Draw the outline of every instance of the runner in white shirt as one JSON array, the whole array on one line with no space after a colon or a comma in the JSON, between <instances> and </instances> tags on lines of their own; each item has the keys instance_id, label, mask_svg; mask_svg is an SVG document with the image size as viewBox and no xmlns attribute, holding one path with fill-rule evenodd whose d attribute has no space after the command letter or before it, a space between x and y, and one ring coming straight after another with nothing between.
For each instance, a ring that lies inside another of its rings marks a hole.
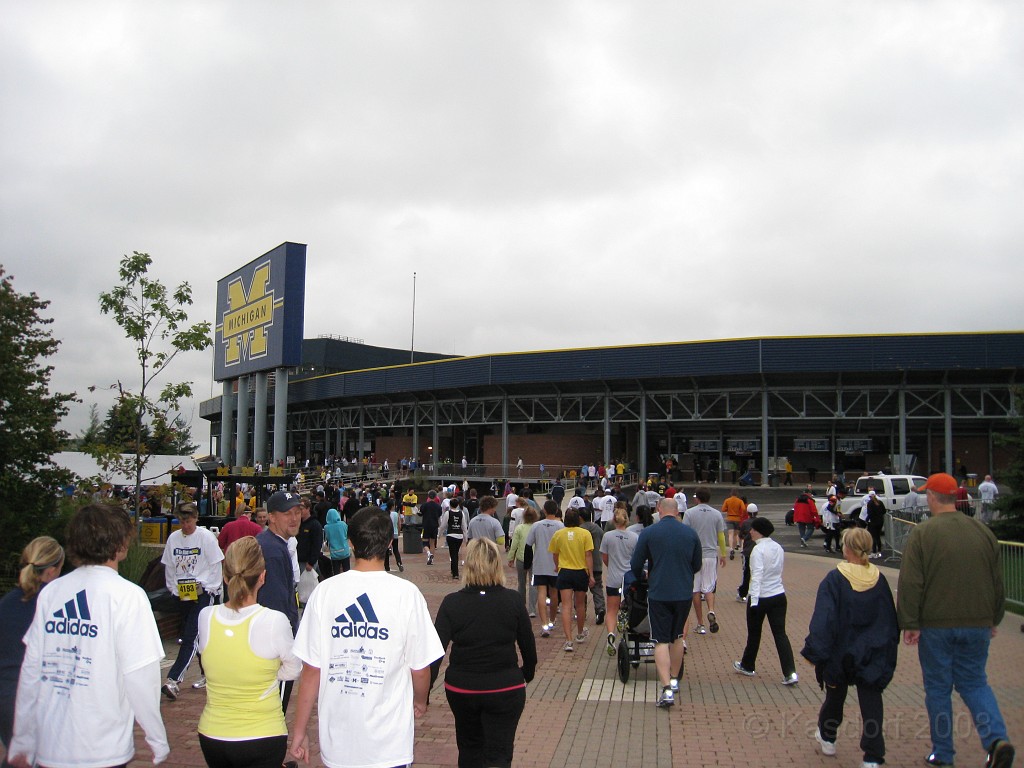
<instances>
[{"instance_id":1,"label":"runner in white shirt","mask_svg":"<svg viewBox=\"0 0 1024 768\"><path fill-rule=\"evenodd\" d=\"M320 583L309 598L295 641L294 652L304 663L290 743L293 758L308 762L310 753L307 729L314 702L318 704L320 758L328 768L383 768L413 763L414 718L426 714L430 680L430 664L444 654L423 596L414 584L384 572L384 555L391 543L392 526L387 514L376 508L365 508L351 518L349 532L353 558L352 569Z\"/></svg>"},{"instance_id":2,"label":"runner in white shirt","mask_svg":"<svg viewBox=\"0 0 1024 768\"><path fill-rule=\"evenodd\" d=\"M160 712L160 661L165 654L146 592L117 574L118 563L125 558L136 527L121 508L104 505L89 505L77 511L67 527L67 554L79 568L55 580L39 593L34 621L25 636L26 651L18 685L14 731L7 759L14 766L44 765L50 768L77 768L81 766L116 766L128 764L135 755L133 725L139 722L156 763L164 762L170 751Z\"/></svg>"},{"instance_id":3,"label":"runner in white shirt","mask_svg":"<svg viewBox=\"0 0 1024 768\"><path fill-rule=\"evenodd\" d=\"M198 510L194 503L187 502L177 505L176 513L181 525L181 529L171 533L167 540L162 558L166 587L169 593L178 599L178 607L182 617L179 652L161 690L168 699L175 700L179 693L179 686L196 652L199 613L209 605L219 603L223 580L221 564L224 558L216 536L206 529L197 527ZM193 687L198 688L205 687L205 677L201 675Z\"/></svg>"}]
</instances>

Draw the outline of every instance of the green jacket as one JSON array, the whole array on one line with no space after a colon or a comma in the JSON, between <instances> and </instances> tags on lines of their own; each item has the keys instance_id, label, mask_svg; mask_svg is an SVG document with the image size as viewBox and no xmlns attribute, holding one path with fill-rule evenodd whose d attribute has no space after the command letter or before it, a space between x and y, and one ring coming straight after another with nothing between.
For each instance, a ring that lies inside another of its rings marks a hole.
<instances>
[{"instance_id":1,"label":"green jacket","mask_svg":"<svg viewBox=\"0 0 1024 768\"><path fill-rule=\"evenodd\" d=\"M897 612L900 629L917 630L924 628L972 627L990 627L998 625L1003 618L1005 598L1000 546L991 530L981 522L958 512L950 512L934 516L914 528L906 545L900 570L897 597Z\"/></svg>"}]
</instances>

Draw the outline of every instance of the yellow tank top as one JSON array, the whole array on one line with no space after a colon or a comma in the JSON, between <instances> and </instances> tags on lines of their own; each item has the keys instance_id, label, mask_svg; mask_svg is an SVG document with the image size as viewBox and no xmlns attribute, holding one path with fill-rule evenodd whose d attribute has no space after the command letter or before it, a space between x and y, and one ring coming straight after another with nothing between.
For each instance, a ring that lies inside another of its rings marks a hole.
<instances>
[{"instance_id":1,"label":"yellow tank top","mask_svg":"<svg viewBox=\"0 0 1024 768\"><path fill-rule=\"evenodd\" d=\"M218 620L216 607L212 612L209 639L201 656L207 679L207 702L199 721L198 731L207 737L228 740L241 740L286 735L287 731L278 691L277 673L280 666L280 659L265 659L255 654L249 645L250 625L254 618L267 609L261 608L237 625L223 623Z\"/></svg>"}]
</instances>

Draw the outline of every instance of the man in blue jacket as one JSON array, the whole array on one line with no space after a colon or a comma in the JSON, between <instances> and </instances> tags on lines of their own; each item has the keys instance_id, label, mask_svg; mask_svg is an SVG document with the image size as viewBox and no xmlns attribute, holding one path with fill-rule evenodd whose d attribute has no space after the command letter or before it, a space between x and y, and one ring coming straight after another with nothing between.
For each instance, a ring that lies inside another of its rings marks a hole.
<instances>
[{"instance_id":1,"label":"man in blue jacket","mask_svg":"<svg viewBox=\"0 0 1024 768\"><path fill-rule=\"evenodd\" d=\"M641 532L631 560L631 570L637 578L641 578L646 562L648 574L648 608L656 667L663 691L656 705L660 708L673 707L675 694L678 689L678 675L683 663L683 629L692 604L694 576L702 568L702 547L697 533L680 520L677 503L671 498L658 501L659 521Z\"/></svg>"},{"instance_id":2,"label":"man in blue jacket","mask_svg":"<svg viewBox=\"0 0 1024 768\"><path fill-rule=\"evenodd\" d=\"M301 498L299 494L286 491L278 491L271 495L266 504L268 515L268 528L256 537L264 556L266 572L264 585L259 591L257 600L260 605L282 612L288 618L294 636L298 627L298 612L294 573L288 547L288 539L297 535L301 521ZM282 682L282 707L286 712L293 681Z\"/></svg>"}]
</instances>

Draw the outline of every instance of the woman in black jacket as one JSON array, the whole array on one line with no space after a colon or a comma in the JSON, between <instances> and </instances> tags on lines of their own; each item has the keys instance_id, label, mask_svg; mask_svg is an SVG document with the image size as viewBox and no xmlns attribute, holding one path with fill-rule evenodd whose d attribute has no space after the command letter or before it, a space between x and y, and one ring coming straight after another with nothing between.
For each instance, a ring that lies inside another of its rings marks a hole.
<instances>
[{"instance_id":1,"label":"woman in black jacket","mask_svg":"<svg viewBox=\"0 0 1024 768\"><path fill-rule=\"evenodd\" d=\"M824 755L836 755L836 733L843 720L843 709L849 685L856 685L863 723L860 746L864 754L863 767L870 768L884 763L883 708L882 692L892 679L896 665L899 634L896 611L891 591L885 577L868 561L872 546L872 537L865 528L846 529L842 537L842 550L846 560L827 575L819 587L808 635L801 655L815 666L816 678L825 692L825 699L820 710L815 736Z\"/></svg>"},{"instance_id":2,"label":"woman in black jacket","mask_svg":"<svg viewBox=\"0 0 1024 768\"><path fill-rule=\"evenodd\" d=\"M445 597L439 608L435 624L443 648L452 642L452 650L445 676L445 693L454 716L460 768L511 767L516 730L525 705L526 686L533 678L537 661L535 639L525 604L517 592L504 587L504 554L491 539L472 539L466 547L462 589ZM439 672L442 657L432 664L432 686ZM516 651L517 645L522 658L521 668Z\"/></svg>"}]
</instances>

